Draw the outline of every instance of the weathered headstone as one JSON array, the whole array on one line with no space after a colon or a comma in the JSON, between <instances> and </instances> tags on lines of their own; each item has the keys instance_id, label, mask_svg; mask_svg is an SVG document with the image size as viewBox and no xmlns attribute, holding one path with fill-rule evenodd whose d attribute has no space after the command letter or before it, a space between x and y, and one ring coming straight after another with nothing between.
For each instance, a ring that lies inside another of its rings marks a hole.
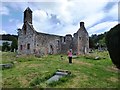
<instances>
[{"instance_id":1,"label":"weathered headstone","mask_svg":"<svg viewBox=\"0 0 120 90\"><path fill-rule=\"evenodd\" d=\"M5 69L12 68L13 66L13 64L12 63L9 63L5 64L0 64L0 68Z\"/></svg>"},{"instance_id":2,"label":"weathered headstone","mask_svg":"<svg viewBox=\"0 0 120 90\"><path fill-rule=\"evenodd\" d=\"M70 71L63 70L59 70L53 75L55 76L52 76L48 81L47 79L47 83L50 83L54 81L57 81L64 76L66 76L72 73L68 72Z\"/></svg>"},{"instance_id":3,"label":"weathered headstone","mask_svg":"<svg viewBox=\"0 0 120 90\"><path fill-rule=\"evenodd\" d=\"M74 55L73 54L72 58L78 58L78 56Z\"/></svg>"},{"instance_id":4,"label":"weathered headstone","mask_svg":"<svg viewBox=\"0 0 120 90\"><path fill-rule=\"evenodd\" d=\"M93 59L97 60L100 60L100 57L97 56Z\"/></svg>"}]
</instances>

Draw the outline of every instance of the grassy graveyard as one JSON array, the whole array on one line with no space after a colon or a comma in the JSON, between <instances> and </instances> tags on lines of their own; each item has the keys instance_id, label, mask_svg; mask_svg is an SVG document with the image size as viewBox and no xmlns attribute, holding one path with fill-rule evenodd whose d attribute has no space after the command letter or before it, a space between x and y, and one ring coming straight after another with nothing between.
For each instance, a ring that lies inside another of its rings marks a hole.
<instances>
[{"instance_id":1,"label":"grassy graveyard","mask_svg":"<svg viewBox=\"0 0 120 90\"><path fill-rule=\"evenodd\" d=\"M70 65L68 62L67 56L65 55L63 55L63 60L61 60L60 55L48 55L40 58L33 56L28 56L16 57L16 53L8 52L3 52L2 55L2 62L0 63L14 63L13 67L8 69L4 69L0 71L2 74L2 81L0 82L3 88L31 88L33 87L44 88L48 87L47 88L51 87L58 88L118 88L118 70L112 63L112 62L109 57L108 52L95 52L85 56L80 56L76 57L73 59L73 63ZM67 70L71 72L71 73L72 74L67 77L61 78L59 81L51 83L51 84L46 83L46 82L58 69ZM96 55L98 58L99 56L98 60L95 60Z\"/></svg>"}]
</instances>

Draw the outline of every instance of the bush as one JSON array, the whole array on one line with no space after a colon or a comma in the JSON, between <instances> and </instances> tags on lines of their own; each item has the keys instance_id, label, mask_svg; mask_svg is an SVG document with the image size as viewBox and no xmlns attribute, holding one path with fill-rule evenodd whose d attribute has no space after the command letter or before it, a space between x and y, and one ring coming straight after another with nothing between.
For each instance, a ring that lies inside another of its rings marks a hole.
<instances>
[{"instance_id":1,"label":"bush","mask_svg":"<svg viewBox=\"0 0 120 90\"><path fill-rule=\"evenodd\" d=\"M3 42L2 45L2 51L10 51L10 43L8 42Z\"/></svg>"},{"instance_id":2,"label":"bush","mask_svg":"<svg viewBox=\"0 0 120 90\"><path fill-rule=\"evenodd\" d=\"M115 27L111 28L109 32L107 33L106 38L106 43L110 56L110 57L112 60L112 61L116 66L116 67L120 69L120 24L116 25Z\"/></svg>"}]
</instances>

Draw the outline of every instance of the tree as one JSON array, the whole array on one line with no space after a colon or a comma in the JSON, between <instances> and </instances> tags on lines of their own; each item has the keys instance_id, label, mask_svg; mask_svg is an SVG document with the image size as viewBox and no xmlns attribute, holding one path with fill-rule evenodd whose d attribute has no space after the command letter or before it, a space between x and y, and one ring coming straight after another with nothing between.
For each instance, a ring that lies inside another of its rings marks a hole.
<instances>
[{"instance_id":1,"label":"tree","mask_svg":"<svg viewBox=\"0 0 120 90\"><path fill-rule=\"evenodd\" d=\"M90 43L89 41L90 44L90 47L92 47L96 49L98 49L98 47L106 48L105 37L107 32L106 32L103 34L96 35L96 34L91 35L90 39Z\"/></svg>"},{"instance_id":2,"label":"tree","mask_svg":"<svg viewBox=\"0 0 120 90\"><path fill-rule=\"evenodd\" d=\"M103 38L98 41L99 45L102 47L106 47L105 38L104 36Z\"/></svg>"},{"instance_id":3,"label":"tree","mask_svg":"<svg viewBox=\"0 0 120 90\"><path fill-rule=\"evenodd\" d=\"M18 45L17 41L18 43L17 39L18 41L18 36L16 35L4 34L2 35L0 35L0 40L3 40L12 41L11 46L10 48L12 48L9 50L14 51L14 49L17 50ZM4 50L4 47L3 48Z\"/></svg>"},{"instance_id":4,"label":"tree","mask_svg":"<svg viewBox=\"0 0 120 90\"><path fill-rule=\"evenodd\" d=\"M2 51L10 51L10 43L8 42L3 42L2 45Z\"/></svg>"},{"instance_id":5,"label":"tree","mask_svg":"<svg viewBox=\"0 0 120 90\"><path fill-rule=\"evenodd\" d=\"M15 37L11 36L10 39L12 41L11 48L12 53L13 52L15 48L16 51L18 46L17 39Z\"/></svg>"},{"instance_id":6,"label":"tree","mask_svg":"<svg viewBox=\"0 0 120 90\"><path fill-rule=\"evenodd\" d=\"M0 46L0 51L2 51L2 46Z\"/></svg>"},{"instance_id":7,"label":"tree","mask_svg":"<svg viewBox=\"0 0 120 90\"><path fill-rule=\"evenodd\" d=\"M116 66L116 67L120 69L120 24L116 25L115 27L111 28L109 32L107 33L106 38L106 43L110 56L110 57L112 60L112 61Z\"/></svg>"},{"instance_id":8,"label":"tree","mask_svg":"<svg viewBox=\"0 0 120 90\"><path fill-rule=\"evenodd\" d=\"M90 37L89 38L89 48L95 49L93 48L95 48L95 44L94 40Z\"/></svg>"}]
</instances>

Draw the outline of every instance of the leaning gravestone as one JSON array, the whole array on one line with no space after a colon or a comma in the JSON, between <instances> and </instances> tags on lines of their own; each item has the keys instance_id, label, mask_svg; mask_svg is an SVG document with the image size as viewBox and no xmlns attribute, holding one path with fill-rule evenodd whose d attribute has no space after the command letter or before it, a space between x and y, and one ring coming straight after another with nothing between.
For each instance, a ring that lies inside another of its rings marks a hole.
<instances>
[{"instance_id":1,"label":"leaning gravestone","mask_svg":"<svg viewBox=\"0 0 120 90\"><path fill-rule=\"evenodd\" d=\"M115 27L111 28L109 32L107 32L106 37L106 43L108 51L109 51L110 57L112 60L112 61L116 66L116 67L120 69L120 24L116 25Z\"/></svg>"},{"instance_id":2,"label":"leaning gravestone","mask_svg":"<svg viewBox=\"0 0 120 90\"><path fill-rule=\"evenodd\" d=\"M68 72L70 71L64 70L57 70L57 71L51 78L47 80L47 83L52 83L53 81L57 81L64 76L66 76L72 73Z\"/></svg>"}]
</instances>

